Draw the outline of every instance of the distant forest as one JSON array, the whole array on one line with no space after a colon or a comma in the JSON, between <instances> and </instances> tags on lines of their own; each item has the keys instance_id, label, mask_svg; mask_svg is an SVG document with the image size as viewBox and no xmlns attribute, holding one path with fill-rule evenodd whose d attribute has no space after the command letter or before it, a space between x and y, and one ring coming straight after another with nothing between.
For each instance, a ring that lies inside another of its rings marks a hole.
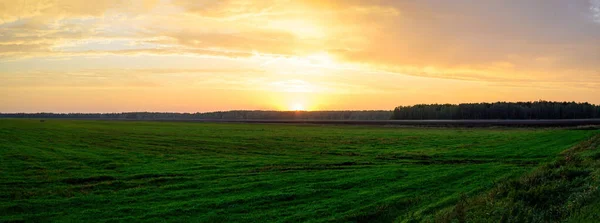
<instances>
[{"instance_id":1,"label":"distant forest","mask_svg":"<svg viewBox=\"0 0 600 223\"><path fill-rule=\"evenodd\" d=\"M252 111L239 110L235 111L210 112L204 113L179 113L157 112L136 112L114 113L9 113L0 113L0 117L11 118L55 118L78 119L106 119L129 120L192 120L196 119L232 120L242 120L246 119L253 120L389 120L392 115L392 111L383 111L379 110L373 111Z\"/></svg>"},{"instance_id":2,"label":"distant forest","mask_svg":"<svg viewBox=\"0 0 600 223\"><path fill-rule=\"evenodd\" d=\"M600 118L600 106L586 103L537 101L535 102L506 102L484 103L446 104L422 104L410 106L400 106L391 111L378 110L354 111L260 111L240 110L202 113L139 112L111 113L0 113L0 118L54 118L77 119L104 119L127 120L391 120L458 120L481 119L581 119Z\"/></svg>"},{"instance_id":3,"label":"distant forest","mask_svg":"<svg viewBox=\"0 0 600 223\"><path fill-rule=\"evenodd\" d=\"M394 109L392 119L399 120L435 120L454 119L458 120L465 119L581 119L600 118L600 106L587 103L565 102L535 101L537 102L506 102L484 103L444 104L422 104L410 106L400 106Z\"/></svg>"}]
</instances>

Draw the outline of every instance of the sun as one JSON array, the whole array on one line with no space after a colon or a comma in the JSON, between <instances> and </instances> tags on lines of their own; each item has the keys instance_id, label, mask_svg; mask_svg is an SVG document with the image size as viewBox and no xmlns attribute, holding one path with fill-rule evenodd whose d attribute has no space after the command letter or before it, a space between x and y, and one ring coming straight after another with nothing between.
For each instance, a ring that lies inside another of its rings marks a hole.
<instances>
[{"instance_id":1,"label":"sun","mask_svg":"<svg viewBox=\"0 0 600 223\"><path fill-rule=\"evenodd\" d=\"M304 105L300 103L295 103L297 104L292 104L290 107L291 110L296 111L305 111L306 109Z\"/></svg>"}]
</instances>

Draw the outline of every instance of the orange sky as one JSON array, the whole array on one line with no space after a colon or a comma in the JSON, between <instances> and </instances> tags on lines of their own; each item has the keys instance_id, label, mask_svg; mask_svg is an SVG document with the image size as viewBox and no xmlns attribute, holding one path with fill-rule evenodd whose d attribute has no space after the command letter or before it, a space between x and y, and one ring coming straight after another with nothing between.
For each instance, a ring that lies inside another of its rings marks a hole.
<instances>
[{"instance_id":1,"label":"orange sky","mask_svg":"<svg viewBox=\"0 0 600 223\"><path fill-rule=\"evenodd\" d=\"M93 1L71 0L0 0L0 112L90 112L165 111L188 112L240 109L293 109L324 110L361 109L392 109L396 106L420 103L447 103L536 100L583 101L600 104L600 0L499 0L477 1L466 0L374 1L350 0L341 1L245 0L99 0Z\"/></svg>"}]
</instances>

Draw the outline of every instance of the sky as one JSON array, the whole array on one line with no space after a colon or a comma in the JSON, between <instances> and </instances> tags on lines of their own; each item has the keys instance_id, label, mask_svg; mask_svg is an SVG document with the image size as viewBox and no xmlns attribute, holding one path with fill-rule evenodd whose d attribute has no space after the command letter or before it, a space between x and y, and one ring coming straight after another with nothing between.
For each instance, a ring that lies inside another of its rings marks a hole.
<instances>
[{"instance_id":1,"label":"sky","mask_svg":"<svg viewBox=\"0 0 600 223\"><path fill-rule=\"evenodd\" d=\"M600 104L600 0L336 0L94 0L0 0L0 112L116 112L139 111L190 112L243 109L278 110L390 110L397 106L425 103L447 103L542 100L587 102Z\"/></svg>"}]
</instances>

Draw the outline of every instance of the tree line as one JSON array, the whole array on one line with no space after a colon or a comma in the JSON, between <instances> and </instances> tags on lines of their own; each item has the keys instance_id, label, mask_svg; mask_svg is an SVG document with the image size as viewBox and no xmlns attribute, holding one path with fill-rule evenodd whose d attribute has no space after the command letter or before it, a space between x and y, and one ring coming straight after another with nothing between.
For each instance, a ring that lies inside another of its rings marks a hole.
<instances>
[{"instance_id":1,"label":"tree line","mask_svg":"<svg viewBox=\"0 0 600 223\"><path fill-rule=\"evenodd\" d=\"M205 120L209 119L218 120L347 120L387 120L391 119L403 120L478 119L579 119L600 118L600 106L587 103L565 102L537 101L533 102L506 102L484 103L442 104L423 104L396 107L393 111L377 110L351 111L276 111L244 110L224 111L200 113L149 112L100 113L0 113L0 118L58 118L81 119L104 119L127 120Z\"/></svg>"},{"instance_id":2,"label":"tree line","mask_svg":"<svg viewBox=\"0 0 600 223\"><path fill-rule=\"evenodd\" d=\"M196 119L232 120L241 120L245 119L254 120L389 120L392 115L392 111L376 110L354 111L283 111L236 110L232 111L226 111L199 113L184 113L162 112L135 112L113 113L0 113L0 117L9 118L54 118L77 119L104 119L127 120L192 120Z\"/></svg>"},{"instance_id":3,"label":"tree line","mask_svg":"<svg viewBox=\"0 0 600 223\"><path fill-rule=\"evenodd\" d=\"M587 103L565 102L536 101L534 102L506 102L484 103L443 104L421 104L410 106L400 106L394 109L392 119L401 120L419 120L452 119L581 119L600 118L600 106Z\"/></svg>"}]
</instances>

